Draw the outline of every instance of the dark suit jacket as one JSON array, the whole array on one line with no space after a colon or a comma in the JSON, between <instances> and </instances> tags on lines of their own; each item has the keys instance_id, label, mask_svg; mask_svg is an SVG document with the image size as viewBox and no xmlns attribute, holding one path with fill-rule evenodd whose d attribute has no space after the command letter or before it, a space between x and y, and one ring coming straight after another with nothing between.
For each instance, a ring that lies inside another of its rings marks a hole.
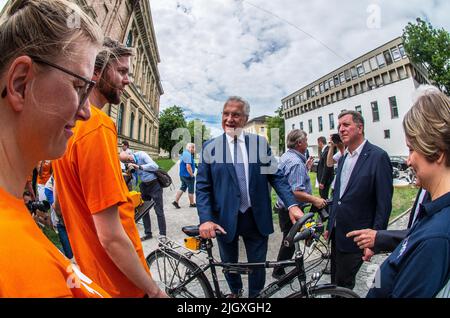
<instances>
[{"instance_id":1,"label":"dark suit jacket","mask_svg":"<svg viewBox=\"0 0 450 318\"><path fill-rule=\"evenodd\" d=\"M408 225L406 230L381 230L377 231L373 250L375 253L386 252L393 252L394 250L401 242L407 235L412 225L417 204L428 202L431 198L427 192L420 203L419 200L420 194L423 190L419 188L414 204L411 209Z\"/></svg>"},{"instance_id":2,"label":"dark suit jacket","mask_svg":"<svg viewBox=\"0 0 450 318\"><path fill-rule=\"evenodd\" d=\"M333 179L333 177L334 167L328 167L326 164L329 147L327 146L323 148L317 168L317 179L319 183L320 184L324 184L326 188L326 186L330 185Z\"/></svg>"},{"instance_id":3,"label":"dark suit jacket","mask_svg":"<svg viewBox=\"0 0 450 318\"><path fill-rule=\"evenodd\" d=\"M384 230L387 226L392 207L393 179L391 162L386 152L380 148L372 144L367 141L362 150L351 174L347 187L341 199L339 197L341 185L340 179L345 155L339 160L334 191L333 202L329 219L328 228L331 236L332 231L335 231L336 248L341 252L352 253L361 253L361 251L353 240L353 238L346 238L346 234L351 231L367 228L371 228L377 230Z\"/></svg>"},{"instance_id":4,"label":"dark suit jacket","mask_svg":"<svg viewBox=\"0 0 450 318\"><path fill-rule=\"evenodd\" d=\"M207 142L203 145L201 161L199 165L196 180L196 202L200 223L211 221L222 226L227 233L224 240L229 243L235 236L236 232L240 201L240 194L236 175L225 134ZM252 209L257 228L264 237L274 232L271 205L271 195L269 187L269 183L273 186L279 196L287 206L295 205L296 203L287 180L277 167L277 163L273 156L265 138L251 134L246 134L245 139L249 162L249 192ZM272 171L263 171L270 169Z\"/></svg>"}]
</instances>

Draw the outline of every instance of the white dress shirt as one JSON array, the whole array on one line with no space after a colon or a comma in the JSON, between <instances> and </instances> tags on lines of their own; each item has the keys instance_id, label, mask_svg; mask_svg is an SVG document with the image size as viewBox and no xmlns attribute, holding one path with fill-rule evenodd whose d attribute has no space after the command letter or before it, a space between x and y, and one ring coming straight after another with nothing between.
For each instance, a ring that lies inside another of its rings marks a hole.
<instances>
[{"instance_id":1,"label":"white dress shirt","mask_svg":"<svg viewBox=\"0 0 450 318\"><path fill-rule=\"evenodd\" d=\"M351 153L348 149L345 151L344 156L346 156L344 160L340 178L340 193L339 198L341 198L346 189L353 170L362 150L367 140L364 139L360 146Z\"/></svg>"},{"instance_id":2,"label":"white dress shirt","mask_svg":"<svg viewBox=\"0 0 450 318\"><path fill-rule=\"evenodd\" d=\"M240 148L242 155L243 162L244 166L245 174L247 189L246 188L249 206L251 207L251 203L249 191L249 163L247 149L246 147L244 133L241 133L237 138L238 145ZM229 148L231 155L232 163L234 163L234 138L226 134L226 136Z\"/></svg>"}]
</instances>

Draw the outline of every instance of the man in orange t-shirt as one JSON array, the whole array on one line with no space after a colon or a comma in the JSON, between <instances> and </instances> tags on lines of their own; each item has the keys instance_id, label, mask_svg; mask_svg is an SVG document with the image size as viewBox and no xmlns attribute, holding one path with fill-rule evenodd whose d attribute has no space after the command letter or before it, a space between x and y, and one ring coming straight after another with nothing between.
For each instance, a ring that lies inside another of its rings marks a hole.
<instances>
[{"instance_id":1,"label":"man in orange t-shirt","mask_svg":"<svg viewBox=\"0 0 450 318\"><path fill-rule=\"evenodd\" d=\"M0 188L0 242L2 242L0 249L0 298L6 297L10 298L37 297L55 298L60 297L110 297L107 293L90 280L74 265L49 241L38 227L24 205L23 201Z\"/></svg>"},{"instance_id":2,"label":"man in orange t-shirt","mask_svg":"<svg viewBox=\"0 0 450 318\"><path fill-rule=\"evenodd\" d=\"M123 179L117 152L117 133L113 121L100 109L107 103L118 104L125 86L129 84L129 62L132 51L118 42L108 39L103 44L111 49L112 56L103 72L96 66L103 65L106 57L103 51L97 58L94 79L98 84L90 95L91 109L91 118L87 121L76 125L64 156L53 164L55 180L56 196L59 203L75 258L81 269L98 283L113 297L168 297L157 286L149 274L134 217L134 208L127 188Z\"/></svg>"}]
</instances>

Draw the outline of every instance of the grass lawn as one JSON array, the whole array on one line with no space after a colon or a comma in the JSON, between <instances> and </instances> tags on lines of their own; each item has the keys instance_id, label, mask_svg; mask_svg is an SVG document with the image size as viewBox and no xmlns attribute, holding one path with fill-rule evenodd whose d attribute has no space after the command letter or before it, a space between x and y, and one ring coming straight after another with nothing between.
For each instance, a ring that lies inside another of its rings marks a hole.
<instances>
[{"instance_id":1,"label":"grass lawn","mask_svg":"<svg viewBox=\"0 0 450 318\"><path fill-rule=\"evenodd\" d=\"M172 159L159 159L155 160L159 167L165 171L168 172L170 169L175 163Z\"/></svg>"},{"instance_id":2,"label":"grass lawn","mask_svg":"<svg viewBox=\"0 0 450 318\"><path fill-rule=\"evenodd\" d=\"M58 235L52 228L45 226L42 230L47 237L56 247L62 251L63 251L61 243Z\"/></svg>"},{"instance_id":3,"label":"grass lawn","mask_svg":"<svg viewBox=\"0 0 450 318\"><path fill-rule=\"evenodd\" d=\"M394 219L394 218L402 213L408 209L412 207L418 190L414 187L402 187L400 188L394 188L392 203L392 211L390 216L390 220ZM319 196L318 188L315 187L316 177L316 173L311 172L310 174L311 182L313 186L313 196ZM276 201L276 195L275 191L272 191L272 206ZM274 214L274 219L278 224L278 217Z\"/></svg>"}]
</instances>

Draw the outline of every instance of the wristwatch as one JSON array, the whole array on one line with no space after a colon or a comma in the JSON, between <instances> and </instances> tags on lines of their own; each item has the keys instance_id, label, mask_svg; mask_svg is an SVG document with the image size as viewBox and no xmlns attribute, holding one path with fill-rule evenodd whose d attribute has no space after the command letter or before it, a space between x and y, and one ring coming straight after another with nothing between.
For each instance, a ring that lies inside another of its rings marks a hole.
<instances>
[{"instance_id":1,"label":"wristwatch","mask_svg":"<svg viewBox=\"0 0 450 318\"><path fill-rule=\"evenodd\" d=\"M140 164L138 167L139 170L142 170L142 166Z\"/></svg>"}]
</instances>

